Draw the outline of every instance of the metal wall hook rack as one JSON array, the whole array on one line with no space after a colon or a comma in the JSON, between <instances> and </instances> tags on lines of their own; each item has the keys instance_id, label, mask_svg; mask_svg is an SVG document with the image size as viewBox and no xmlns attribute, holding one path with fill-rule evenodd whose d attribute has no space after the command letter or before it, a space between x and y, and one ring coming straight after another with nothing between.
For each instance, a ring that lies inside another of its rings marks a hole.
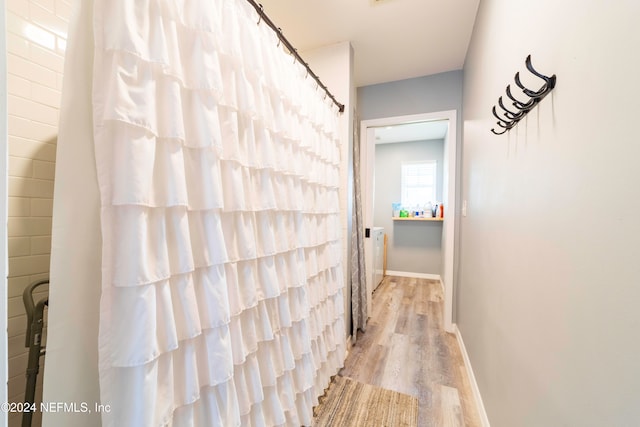
<instances>
[{"instance_id":1,"label":"metal wall hook rack","mask_svg":"<svg viewBox=\"0 0 640 427\"><path fill-rule=\"evenodd\" d=\"M531 55L528 55L525 61L526 68L533 75L543 80L543 85L537 90L532 90L524 86L521 81L519 71L515 74L514 79L515 83L524 95L529 98L527 101L521 101L513 95L510 83L506 88L506 94L511 103L509 107L506 106L502 96L498 97L498 105L501 110L499 114L495 104L492 109L492 113L498 120L497 125L501 128L497 131L492 127L491 132L497 135L502 135L511 129L549 93L556 86L556 75L548 76L542 74L535 70L531 62ZM511 107L515 107L516 111L512 111Z\"/></svg>"}]
</instances>

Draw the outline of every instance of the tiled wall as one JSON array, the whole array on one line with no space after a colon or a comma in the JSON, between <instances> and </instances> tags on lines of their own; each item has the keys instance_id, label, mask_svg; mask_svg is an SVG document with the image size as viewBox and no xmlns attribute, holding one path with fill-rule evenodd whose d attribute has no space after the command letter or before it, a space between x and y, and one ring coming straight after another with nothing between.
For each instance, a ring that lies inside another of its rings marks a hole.
<instances>
[{"instance_id":1,"label":"tiled wall","mask_svg":"<svg viewBox=\"0 0 640 427\"><path fill-rule=\"evenodd\" d=\"M7 26L7 56L9 175L9 209L8 229L9 243L8 318L8 331L9 373L8 392L10 401L23 401L28 349L24 347L26 319L22 297L23 290L30 282L48 277L51 239L51 224L57 130L65 46L70 10L70 0L6 0ZM20 417L16 414L9 414L9 426L20 426ZM35 416L33 425L39 425L39 417ZM39 385L43 376L41 371L39 375Z\"/></svg>"}]
</instances>

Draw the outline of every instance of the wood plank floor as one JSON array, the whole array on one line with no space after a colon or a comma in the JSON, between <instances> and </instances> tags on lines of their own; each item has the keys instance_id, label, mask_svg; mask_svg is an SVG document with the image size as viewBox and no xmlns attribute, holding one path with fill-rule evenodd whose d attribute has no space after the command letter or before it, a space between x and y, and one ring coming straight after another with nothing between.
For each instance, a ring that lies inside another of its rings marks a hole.
<instances>
[{"instance_id":1,"label":"wood plank floor","mask_svg":"<svg viewBox=\"0 0 640 427\"><path fill-rule=\"evenodd\" d=\"M418 425L438 427L459 426L475 427L481 425L460 350L455 335L444 332L442 319L443 307L443 295L441 285L434 280L387 276L374 294L372 313L364 334L360 332L356 344L351 348L344 367L339 374L361 382L415 396L419 399Z\"/></svg>"}]
</instances>

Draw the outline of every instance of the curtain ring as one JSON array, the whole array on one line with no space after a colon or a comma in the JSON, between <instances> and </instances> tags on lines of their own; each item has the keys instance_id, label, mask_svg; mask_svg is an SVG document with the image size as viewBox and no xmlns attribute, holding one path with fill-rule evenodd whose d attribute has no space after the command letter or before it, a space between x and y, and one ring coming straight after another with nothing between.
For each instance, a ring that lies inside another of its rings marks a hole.
<instances>
[{"instance_id":1,"label":"curtain ring","mask_svg":"<svg viewBox=\"0 0 640 427\"><path fill-rule=\"evenodd\" d=\"M264 13L264 9L262 4L259 4L260 11L258 12L259 14L259 21L258 19L257 25L259 25L260 24Z\"/></svg>"},{"instance_id":2,"label":"curtain ring","mask_svg":"<svg viewBox=\"0 0 640 427\"><path fill-rule=\"evenodd\" d=\"M283 35L282 34L282 30L279 26L277 30L278 40L277 47L280 47L280 43L281 45Z\"/></svg>"}]
</instances>

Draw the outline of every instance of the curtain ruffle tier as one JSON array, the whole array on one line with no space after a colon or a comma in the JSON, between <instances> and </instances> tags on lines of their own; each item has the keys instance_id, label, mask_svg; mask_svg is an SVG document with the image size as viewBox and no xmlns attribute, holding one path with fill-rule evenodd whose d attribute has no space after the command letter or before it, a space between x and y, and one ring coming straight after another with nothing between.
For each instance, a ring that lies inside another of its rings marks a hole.
<instances>
[{"instance_id":1,"label":"curtain ruffle tier","mask_svg":"<svg viewBox=\"0 0 640 427\"><path fill-rule=\"evenodd\" d=\"M103 273L99 343L101 398L112 410L103 414L103 426L242 426L311 425L312 407L343 363L345 350L339 205L340 148L337 111L279 44L276 35L265 25L255 25L260 18L245 0L191 1L99 1L95 2L94 114L95 148L102 209Z\"/></svg>"}]
</instances>

